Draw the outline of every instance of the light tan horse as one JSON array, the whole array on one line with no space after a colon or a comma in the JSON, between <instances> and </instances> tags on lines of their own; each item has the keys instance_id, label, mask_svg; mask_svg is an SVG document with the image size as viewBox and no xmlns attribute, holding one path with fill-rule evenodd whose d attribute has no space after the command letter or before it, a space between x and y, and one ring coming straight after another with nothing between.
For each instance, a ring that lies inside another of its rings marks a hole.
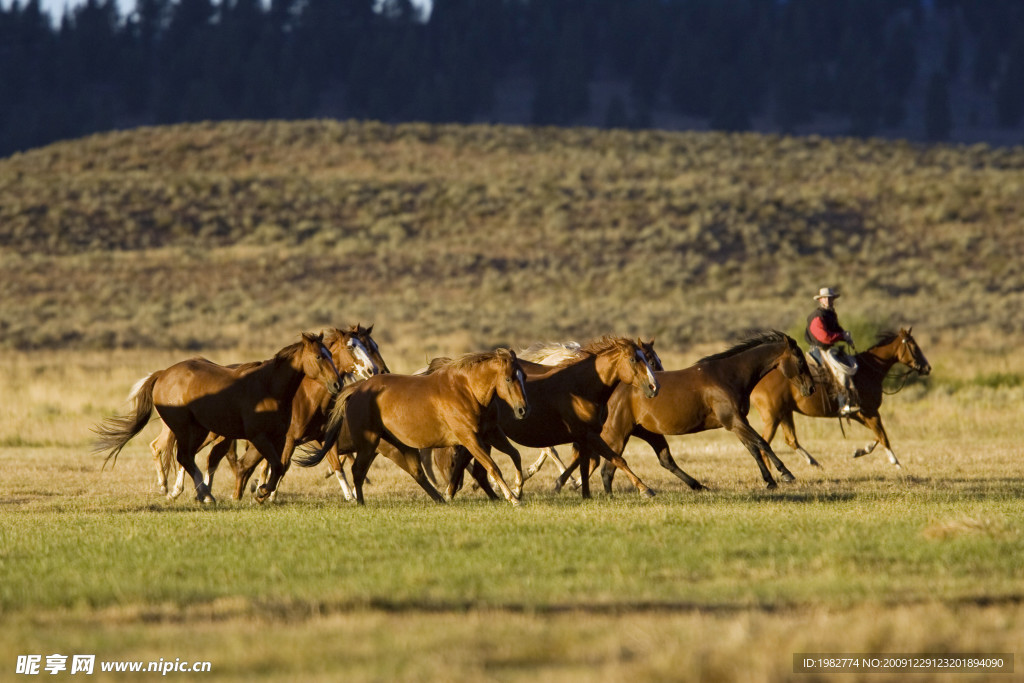
<instances>
[{"instance_id":1,"label":"light tan horse","mask_svg":"<svg viewBox=\"0 0 1024 683\"><path fill-rule=\"evenodd\" d=\"M495 447L518 460L518 453L499 428L490 404L498 399L520 420L529 412L524 386L524 374L514 353L505 348L492 352L468 354L445 364L426 375L380 375L345 389L335 403L321 449L307 457L298 458L299 465L314 466L321 461L331 445L337 444L339 452L356 452L352 473L357 501L364 504L362 489L366 473L382 442L390 444L405 458L407 471L420 473L425 491L419 450L463 444L498 483L507 500L518 507L519 499L508 486L490 456L490 448Z\"/></svg>"},{"instance_id":2,"label":"light tan horse","mask_svg":"<svg viewBox=\"0 0 1024 683\"><path fill-rule=\"evenodd\" d=\"M294 397L305 377L321 382L332 395L341 389L342 380L321 335L303 334L301 341L282 349L270 360L237 368L224 367L202 358L190 359L151 374L130 398L134 408L127 414L106 419L95 430L98 435L96 451L107 451L106 460L115 459L124 446L146 426L154 408L173 433L177 442L177 459L193 479L199 502L216 502L195 462L195 454L211 432L232 439L250 440L270 463L272 470L270 481L258 490L257 499L261 503L274 490L295 445L288 434Z\"/></svg>"}]
</instances>

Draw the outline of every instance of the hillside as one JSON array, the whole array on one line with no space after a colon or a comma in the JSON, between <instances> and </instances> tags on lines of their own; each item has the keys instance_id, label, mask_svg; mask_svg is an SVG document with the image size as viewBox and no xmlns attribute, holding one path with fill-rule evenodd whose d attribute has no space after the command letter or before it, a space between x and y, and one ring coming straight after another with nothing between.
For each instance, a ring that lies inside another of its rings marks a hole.
<instances>
[{"instance_id":1,"label":"hillside","mask_svg":"<svg viewBox=\"0 0 1024 683\"><path fill-rule=\"evenodd\" d=\"M585 338L614 331L657 337L660 346L674 349L733 337L754 326L799 330L819 285L840 286L843 319L865 329L912 323L920 339L1003 350L1020 346L1024 315L1024 149L911 145L878 140L483 126L382 125L374 123L307 121L195 124L112 133L56 144L0 160L0 346L7 348L276 348L304 329L358 320L376 323L379 338L411 357L542 339Z\"/></svg>"}]
</instances>

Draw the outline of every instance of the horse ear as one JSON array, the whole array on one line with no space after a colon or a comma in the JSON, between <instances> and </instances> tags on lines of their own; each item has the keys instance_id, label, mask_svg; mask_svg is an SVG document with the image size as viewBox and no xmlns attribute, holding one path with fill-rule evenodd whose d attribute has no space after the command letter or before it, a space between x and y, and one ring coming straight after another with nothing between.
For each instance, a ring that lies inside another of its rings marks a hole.
<instances>
[{"instance_id":1,"label":"horse ear","mask_svg":"<svg viewBox=\"0 0 1024 683\"><path fill-rule=\"evenodd\" d=\"M912 332L912 326L908 328L907 328L906 332L907 336L910 336Z\"/></svg>"},{"instance_id":2,"label":"horse ear","mask_svg":"<svg viewBox=\"0 0 1024 683\"><path fill-rule=\"evenodd\" d=\"M372 333L372 331L374 326L372 323L365 331L367 335L373 334Z\"/></svg>"}]
</instances>

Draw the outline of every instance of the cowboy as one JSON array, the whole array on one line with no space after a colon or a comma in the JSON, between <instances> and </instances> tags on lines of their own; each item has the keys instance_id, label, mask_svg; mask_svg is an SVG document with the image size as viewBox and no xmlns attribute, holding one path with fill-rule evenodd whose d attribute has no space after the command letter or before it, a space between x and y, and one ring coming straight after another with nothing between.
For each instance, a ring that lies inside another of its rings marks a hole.
<instances>
[{"instance_id":1,"label":"cowboy","mask_svg":"<svg viewBox=\"0 0 1024 683\"><path fill-rule=\"evenodd\" d=\"M859 400L851 378L857 369L856 360L833 348L834 344L844 340L853 349L852 335L840 326L833 302L841 295L830 287L822 287L814 298L818 301L818 307L807 319L806 338L812 347L810 354L820 365L828 368L837 382L840 415L846 416L859 410Z\"/></svg>"}]
</instances>

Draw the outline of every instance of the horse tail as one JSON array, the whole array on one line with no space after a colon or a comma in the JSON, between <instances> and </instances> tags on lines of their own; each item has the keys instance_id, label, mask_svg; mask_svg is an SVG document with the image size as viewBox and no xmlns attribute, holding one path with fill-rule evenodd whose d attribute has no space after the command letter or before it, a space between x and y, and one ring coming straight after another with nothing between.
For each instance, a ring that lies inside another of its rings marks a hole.
<instances>
[{"instance_id":1,"label":"horse tail","mask_svg":"<svg viewBox=\"0 0 1024 683\"><path fill-rule=\"evenodd\" d=\"M135 385L128 398L133 404L133 408L126 414L107 418L92 430L98 435L93 448L94 453L107 452L103 467L113 458L112 468L116 461L117 456L124 446L147 425L154 407L153 396L153 388L163 371L156 371Z\"/></svg>"},{"instance_id":2,"label":"horse tail","mask_svg":"<svg viewBox=\"0 0 1024 683\"><path fill-rule=\"evenodd\" d=\"M303 455L293 458L301 467L313 467L319 464L326 456L328 452L339 437L344 421L347 403L352 394L363 382L358 382L343 388L335 399L326 423L320 448L314 451L314 447L303 449Z\"/></svg>"}]
</instances>

